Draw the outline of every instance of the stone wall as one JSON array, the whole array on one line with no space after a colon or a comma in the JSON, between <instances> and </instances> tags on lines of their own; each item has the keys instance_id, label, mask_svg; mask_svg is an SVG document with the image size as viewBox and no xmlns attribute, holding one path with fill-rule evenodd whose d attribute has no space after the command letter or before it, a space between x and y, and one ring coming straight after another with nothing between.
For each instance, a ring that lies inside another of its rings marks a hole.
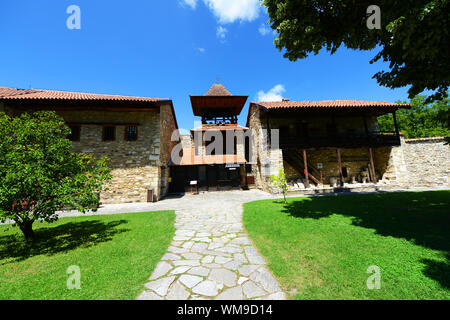
<instances>
[{"instance_id":1,"label":"stone wall","mask_svg":"<svg viewBox=\"0 0 450 320\"><path fill-rule=\"evenodd\" d=\"M80 123L80 142L73 142L73 151L93 154L97 158L105 156L110 159L108 164L112 169L112 179L101 195L101 203L147 202L147 190L153 189L156 201L160 196L160 114L156 112L109 112L87 111L57 111L68 123ZM116 124L116 141L106 142L102 141L102 123ZM125 125L118 124L138 124L138 141L125 141Z\"/></svg>"},{"instance_id":2,"label":"stone wall","mask_svg":"<svg viewBox=\"0 0 450 320\"><path fill-rule=\"evenodd\" d=\"M433 187L437 186L442 187L450 187L450 147L445 138L441 137L439 138L432 138L414 139L406 140L402 143L403 153L408 173L408 183L410 187Z\"/></svg>"},{"instance_id":3,"label":"stone wall","mask_svg":"<svg viewBox=\"0 0 450 320\"><path fill-rule=\"evenodd\" d=\"M276 145L273 146L268 144L269 139L267 129L267 121L266 114L260 109L252 106L249 111L248 125L251 131L252 141L253 144L252 149L251 163L252 167L252 175L255 179L255 183L256 187L266 191L271 191L273 188L270 181L270 175L277 175L280 169L284 169L284 166L282 150Z\"/></svg>"},{"instance_id":4,"label":"stone wall","mask_svg":"<svg viewBox=\"0 0 450 320\"><path fill-rule=\"evenodd\" d=\"M378 184L398 188L443 187L450 187L450 147L444 138L429 138L405 140L401 137L401 146L373 148L374 163ZM364 170L369 172L369 154L367 148L349 149L341 148L342 167L347 169L348 177L344 179L347 184L355 180L361 182L359 174ZM323 167L322 171L324 185L330 184L330 179L339 177L336 151L331 149L324 149L320 150L307 150L308 163L316 168L318 162L322 163ZM303 178L303 174L297 170L285 161L284 168L288 180L295 181Z\"/></svg>"},{"instance_id":5,"label":"stone wall","mask_svg":"<svg viewBox=\"0 0 450 320\"><path fill-rule=\"evenodd\" d=\"M322 178L324 185L331 184L331 178L335 181L339 178L339 172L337 154L336 149L320 149L316 150L307 150L307 158L309 165L318 170L315 174L310 172L316 179L320 180L320 170L322 173ZM349 183L356 181L360 181L360 176L363 171L369 172L370 159L368 148L341 148L341 158L342 168L347 171L347 175L344 179L344 182ZM289 166L292 169L286 170L287 178L294 179L303 177L303 173L301 173ZM298 151L299 159L304 160ZM323 168L318 168L320 163Z\"/></svg>"},{"instance_id":6,"label":"stone wall","mask_svg":"<svg viewBox=\"0 0 450 320\"><path fill-rule=\"evenodd\" d=\"M180 138L183 150L184 149L190 149L194 147L194 146L191 135L181 135Z\"/></svg>"},{"instance_id":7,"label":"stone wall","mask_svg":"<svg viewBox=\"0 0 450 320\"><path fill-rule=\"evenodd\" d=\"M164 105L160 107L160 136L158 140L160 142L159 153L159 165L158 167L160 179L160 186L156 189L161 191L157 195L158 199L163 196L167 194L169 190L169 183L170 171L169 162L171 158L171 154L172 150L179 141L172 141L172 136L175 130L177 130L176 122L171 105Z\"/></svg>"}]
</instances>

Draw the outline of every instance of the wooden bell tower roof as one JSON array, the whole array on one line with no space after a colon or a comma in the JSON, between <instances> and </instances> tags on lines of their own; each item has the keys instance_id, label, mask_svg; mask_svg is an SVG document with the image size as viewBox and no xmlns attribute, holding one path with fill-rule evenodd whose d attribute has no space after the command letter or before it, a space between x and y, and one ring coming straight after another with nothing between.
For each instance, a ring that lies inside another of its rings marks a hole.
<instances>
[{"instance_id":1,"label":"wooden bell tower roof","mask_svg":"<svg viewBox=\"0 0 450 320\"><path fill-rule=\"evenodd\" d=\"M222 84L213 84L206 94L202 96L190 96L193 112L195 116L208 117L237 116L240 114L249 96L238 96L232 95Z\"/></svg>"}]
</instances>

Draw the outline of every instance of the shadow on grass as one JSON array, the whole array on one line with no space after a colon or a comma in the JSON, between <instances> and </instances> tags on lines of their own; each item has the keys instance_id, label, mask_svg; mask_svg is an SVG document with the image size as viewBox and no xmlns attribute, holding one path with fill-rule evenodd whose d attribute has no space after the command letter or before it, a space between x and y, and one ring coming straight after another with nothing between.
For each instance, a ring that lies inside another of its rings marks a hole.
<instances>
[{"instance_id":1,"label":"shadow on grass","mask_svg":"<svg viewBox=\"0 0 450 320\"><path fill-rule=\"evenodd\" d=\"M426 265L426 266L423 272L424 275L439 282L441 286L447 289L450 289L450 253L447 253L446 257L446 261L439 261L428 259L424 259L420 261Z\"/></svg>"},{"instance_id":2,"label":"shadow on grass","mask_svg":"<svg viewBox=\"0 0 450 320\"><path fill-rule=\"evenodd\" d=\"M6 259L10 263L20 261L38 255L53 255L58 253L70 251L79 248L85 248L89 247L112 240L114 235L129 231L129 229L117 228L119 226L129 222L126 220L119 220L106 223L96 220L91 221L73 222L66 223L53 227L41 227L35 230L35 240L29 243L25 242L22 234L17 234L4 236L0 236L0 261Z\"/></svg>"},{"instance_id":3,"label":"shadow on grass","mask_svg":"<svg viewBox=\"0 0 450 320\"><path fill-rule=\"evenodd\" d=\"M444 288L449 288L450 274L450 191L434 191L429 192L385 193L366 195L347 195L320 197L314 197L291 201L284 207L284 211L293 217L305 219L323 219L335 214L351 217L353 225L366 228L373 229L380 235L405 239L415 244L431 249L441 251L446 257L446 261L422 260L427 265L423 272L427 277L437 280Z\"/></svg>"}]
</instances>

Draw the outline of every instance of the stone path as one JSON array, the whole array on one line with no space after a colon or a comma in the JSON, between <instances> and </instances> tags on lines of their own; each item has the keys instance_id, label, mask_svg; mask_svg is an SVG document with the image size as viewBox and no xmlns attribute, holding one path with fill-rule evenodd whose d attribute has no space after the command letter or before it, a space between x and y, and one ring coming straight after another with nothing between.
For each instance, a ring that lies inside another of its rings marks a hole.
<instances>
[{"instance_id":1,"label":"stone path","mask_svg":"<svg viewBox=\"0 0 450 320\"><path fill-rule=\"evenodd\" d=\"M188 196L183 200L176 202L176 232L168 252L164 255L145 285L146 289L137 299L144 300L184 300L188 299L195 300L215 299L226 300L259 299L287 299L278 284L265 265L265 261L253 246L248 236L243 230L242 217L242 203L259 199L270 198L268 194L254 190L202 194L194 196Z\"/></svg>"}]
</instances>

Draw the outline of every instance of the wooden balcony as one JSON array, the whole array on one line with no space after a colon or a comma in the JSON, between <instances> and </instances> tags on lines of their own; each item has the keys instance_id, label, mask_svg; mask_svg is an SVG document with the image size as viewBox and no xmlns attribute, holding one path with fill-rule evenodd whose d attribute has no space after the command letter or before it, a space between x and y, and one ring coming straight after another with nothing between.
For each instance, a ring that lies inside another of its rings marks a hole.
<instances>
[{"instance_id":1,"label":"wooden balcony","mask_svg":"<svg viewBox=\"0 0 450 320\"><path fill-rule=\"evenodd\" d=\"M400 146L400 135L395 132L372 132L367 135L347 134L338 134L327 137L323 137L315 136L317 137L293 136L284 136L280 137L280 143L279 145L281 149L298 148L306 149L313 148L348 148L371 147L394 146Z\"/></svg>"}]
</instances>

